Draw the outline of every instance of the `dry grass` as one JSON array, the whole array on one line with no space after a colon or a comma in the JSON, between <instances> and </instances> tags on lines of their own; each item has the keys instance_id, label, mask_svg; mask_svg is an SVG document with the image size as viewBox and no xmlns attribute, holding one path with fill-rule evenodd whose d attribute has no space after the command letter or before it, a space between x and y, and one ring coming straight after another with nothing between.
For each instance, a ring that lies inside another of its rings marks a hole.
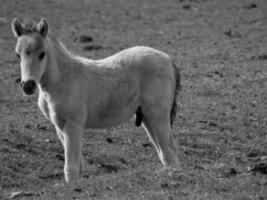
<instances>
[{"instance_id":1,"label":"dry grass","mask_svg":"<svg viewBox=\"0 0 267 200\"><path fill-rule=\"evenodd\" d=\"M78 1L46 0L12 1L2 0L0 10L0 133L0 199L12 198L19 199L131 199L206 200L242 199L261 200L267 199L267 180L263 170L254 172L248 169L258 163L267 164L267 113L267 83L266 14L267 4L264 0L244 1L194 0L182 1L160 0L132 1ZM174 171L162 171L155 152L141 128L134 128L133 120L117 128L100 131L86 131L84 138L84 155L86 166L84 177L80 182L72 185L64 185L63 176L63 150L50 123L46 121L39 111L36 104L36 96L30 97L23 96L15 82L20 75L19 68L13 52L15 41L10 30L10 22L13 17L22 17L29 16L43 16L47 18L54 32L75 52L93 58L102 58L125 48L136 45L145 45L160 49L174 56L182 74L182 91L179 98L180 110L173 130L179 149L181 169ZM102 48L85 48L87 44L81 43L78 38L82 35L88 35L94 40L89 43L92 47L98 46Z\"/></svg>"}]
</instances>

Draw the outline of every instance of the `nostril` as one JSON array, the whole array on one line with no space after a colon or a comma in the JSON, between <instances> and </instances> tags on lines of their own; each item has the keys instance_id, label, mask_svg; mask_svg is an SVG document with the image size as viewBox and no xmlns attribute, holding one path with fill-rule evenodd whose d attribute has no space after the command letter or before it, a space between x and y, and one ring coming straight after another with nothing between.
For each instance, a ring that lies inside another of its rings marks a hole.
<instances>
[{"instance_id":1,"label":"nostril","mask_svg":"<svg viewBox=\"0 0 267 200\"><path fill-rule=\"evenodd\" d=\"M35 86L35 81L31 80L29 81L27 81L24 85L25 88L30 89L34 88Z\"/></svg>"},{"instance_id":2,"label":"nostril","mask_svg":"<svg viewBox=\"0 0 267 200\"><path fill-rule=\"evenodd\" d=\"M27 82L27 85L32 86L34 85L34 81L31 80Z\"/></svg>"},{"instance_id":3,"label":"nostril","mask_svg":"<svg viewBox=\"0 0 267 200\"><path fill-rule=\"evenodd\" d=\"M36 84L35 81L31 80L25 82L21 82L20 84L24 92L29 95L33 94L36 88Z\"/></svg>"}]
</instances>

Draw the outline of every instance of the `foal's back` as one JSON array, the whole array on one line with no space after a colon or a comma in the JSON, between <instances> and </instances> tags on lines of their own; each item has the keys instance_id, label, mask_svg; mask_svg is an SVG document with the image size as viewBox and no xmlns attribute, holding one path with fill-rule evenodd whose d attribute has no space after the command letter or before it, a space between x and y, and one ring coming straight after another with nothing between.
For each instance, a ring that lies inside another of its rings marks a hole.
<instances>
[{"instance_id":1,"label":"foal's back","mask_svg":"<svg viewBox=\"0 0 267 200\"><path fill-rule=\"evenodd\" d=\"M156 69L154 68L160 68L162 67L166 69L167 65L171 65L170 58L167 54L163 52L149 47L141 46L137 46L135 47L129 48L121 51L115 54L104 59L98 60L97 63L104 66L109 67L113 67L134 68L138 68L140 71L139 67L146 69L149 69L151 66L155 71ZM109 66L111 62L113 65Z\"/></svg>"}]
</instances>

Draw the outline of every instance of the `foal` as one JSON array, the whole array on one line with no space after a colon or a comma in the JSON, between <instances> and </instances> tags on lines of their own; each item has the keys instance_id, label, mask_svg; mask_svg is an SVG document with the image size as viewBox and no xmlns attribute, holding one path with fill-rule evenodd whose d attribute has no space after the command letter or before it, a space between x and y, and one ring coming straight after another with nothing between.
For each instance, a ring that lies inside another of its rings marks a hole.
<instances>
[{"instance_id":1,"label":"foal","mask_svg":"<svg viewBox=\"0 0 267 200\"><path fill-rule=\"evenodd\" d=\"M48 34L48 23L43 17L38 24L30 23L23 25L15 18L12 23L13 34L17 37L16 54L20 60L21 72L21 81L20 85L25 94L32 95L38 86L39 94L38 105L44 116L52 122L65 151L65 159L64 174L67 182L77 180L81 175L83 166L82 161L82 136L84 128L104 128L116 126L128 120L132 115L136 114L136 125L138 126L142 124L156 149L160 160L164 166L176 166L178 162L175 152L175 146L171 132L171 126L176 114L176 97L180 88L180 75L178 69L171 61L168 55L160 51L146 47L135 47L124 50L114 55L101 60L92 60L75 55L68 51L60 41Z\"/></svg>"}]
</instances>

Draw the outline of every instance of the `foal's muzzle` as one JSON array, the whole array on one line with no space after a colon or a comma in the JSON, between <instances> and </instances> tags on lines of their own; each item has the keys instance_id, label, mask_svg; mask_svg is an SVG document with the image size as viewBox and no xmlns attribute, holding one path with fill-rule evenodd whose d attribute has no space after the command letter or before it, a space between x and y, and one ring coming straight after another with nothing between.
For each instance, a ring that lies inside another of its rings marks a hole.
<instances>
[{"instance_id":1,"label":"foal's muzzle","mask_svg":"<svg viewBox=\"0 0 267 200\"><path fill-rule=\"evenodd\" d=\"M21 82L20 85L22 89L26 95L31 95L35 92L36 86L36 85L35 81L31 80L27 81L26 82L24 81Z\"/></svg>"}]
</instances>

